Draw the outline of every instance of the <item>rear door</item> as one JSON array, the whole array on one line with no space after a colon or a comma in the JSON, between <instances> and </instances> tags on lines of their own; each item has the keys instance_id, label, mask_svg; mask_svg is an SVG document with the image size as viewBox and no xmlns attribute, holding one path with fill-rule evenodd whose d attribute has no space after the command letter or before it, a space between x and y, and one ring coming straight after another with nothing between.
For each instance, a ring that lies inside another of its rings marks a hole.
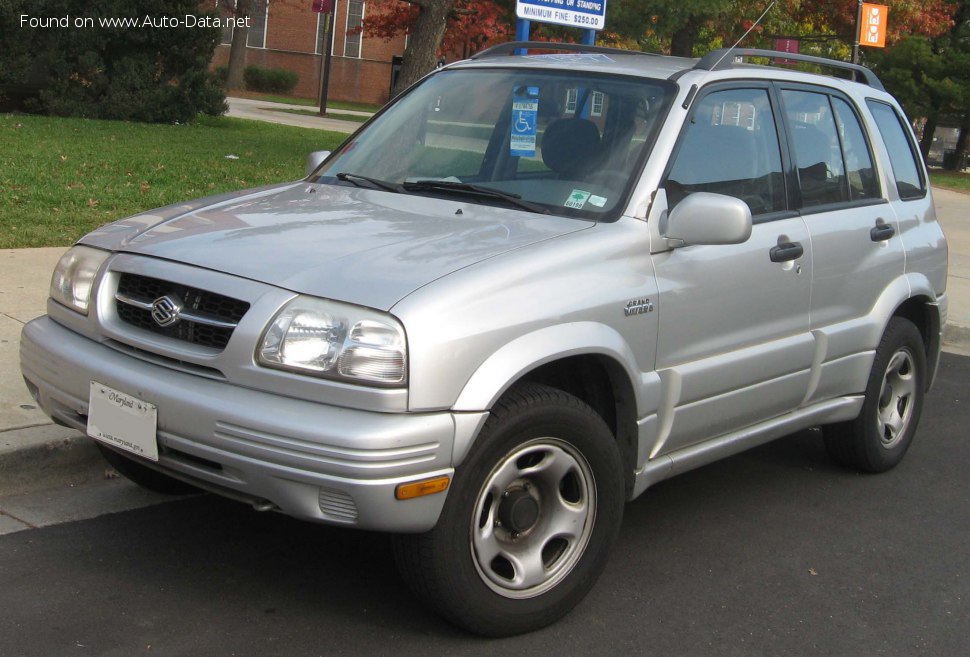
<instances>
[{"instance_id":1,"label":"rear door","mask_svg":"<svg viewBox=\"0 0 970 657\"><path fill-rule=\"evenodd\" d=\"M780 96L798 183L797 204L811 235L813 250L813 286L811 302L811 326L819 341L816 370L805 404L844 394L863 391L871 357L873 326L867 318L886 287L903 273L904 253L895 214L882 189L871 149L870 137L863 129L859 108L846 96L832 89L805 85L780 85Z\"/></svg>"}]
</instances>

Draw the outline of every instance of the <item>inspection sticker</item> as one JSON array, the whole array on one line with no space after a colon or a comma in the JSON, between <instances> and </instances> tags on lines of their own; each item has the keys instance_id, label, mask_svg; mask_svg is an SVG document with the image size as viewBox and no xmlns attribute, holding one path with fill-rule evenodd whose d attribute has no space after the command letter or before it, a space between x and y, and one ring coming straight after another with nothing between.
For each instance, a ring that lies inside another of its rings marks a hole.
<instances>
[{"instance_id":1,"label":"inspection sticker","mask_svg":"<svg viewBox=\"0 0 970 657\"><path fill-rule=\"evenodd\" d=\"M519 87L514 91L512 104L510 152L512 156L525 157L534 157L536 153L537 127L537 120L539 100L539 87Z\"/></svg>"},{"instance_id":2,"label":"inspection sticker","mask_svg":"<svg viewBox=\"0 0 970 657\"><path fill-rule=\"evenodd\" d=\"M591 192L575 189L570 194L568 198L564 203L565 207L576 209L582 209L591 195Z\"/></svg>"},{"instance_id":3,"label":"inspection sticker","mask_svg":"<svg viewBox=\"0 0 970 657\"><path fill-rule=\"evenodd\" d=\"M591 195L588 200L590 204L600 208L604 207L608 199L604 197L593 195Z\"/></svg>"}]
</instances>

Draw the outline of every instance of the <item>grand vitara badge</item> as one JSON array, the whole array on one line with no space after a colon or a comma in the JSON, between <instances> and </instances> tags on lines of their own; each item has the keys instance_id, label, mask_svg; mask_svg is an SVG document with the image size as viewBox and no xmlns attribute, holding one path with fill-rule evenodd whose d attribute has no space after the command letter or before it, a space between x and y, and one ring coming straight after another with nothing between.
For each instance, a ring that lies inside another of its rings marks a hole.
<instances>
[{"instance_id":1,"label":"grand vitara badge","mask_svg":"<svg viewBox=\"0 0 970 657\"><path fill-rule=\"evenodd\" d=\"M155 300L152 304L151 315L156 324L162 327L167 327L175 324L180 321L180 315L182 308L181 301L176 297L165 295Z\"/></svg>"},{"instance_id":2,"label":"grand vitara badge","mask_svg":"<svg viewBox=\"0 0 970 657\"><path fill-rule=\"evenodd\" d=\"M624 312L625 316L631 316L651 312L654 310L654 303L648 298L640 298L629 301L624 308Z\"/></svg>"}]
</instances>

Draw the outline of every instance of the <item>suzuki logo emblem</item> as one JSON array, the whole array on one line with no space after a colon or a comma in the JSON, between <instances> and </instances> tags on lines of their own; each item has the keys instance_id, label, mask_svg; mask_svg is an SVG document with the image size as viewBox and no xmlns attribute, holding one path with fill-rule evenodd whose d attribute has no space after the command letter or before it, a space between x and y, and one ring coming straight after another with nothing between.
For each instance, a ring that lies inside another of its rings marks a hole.
<instances>
[{"instance_id":1,"label":"suzuki logo emblem","mask_svg":"<svg viewBox=\"0 0 970 657\"><path fill-rule=\"evenodd\" d=\"M181 303L178 299L167 295L157 299L152 303L151 314L152 318L158 326L163 327L171 326L180 321Z\"/></svg>"}]
</instances>

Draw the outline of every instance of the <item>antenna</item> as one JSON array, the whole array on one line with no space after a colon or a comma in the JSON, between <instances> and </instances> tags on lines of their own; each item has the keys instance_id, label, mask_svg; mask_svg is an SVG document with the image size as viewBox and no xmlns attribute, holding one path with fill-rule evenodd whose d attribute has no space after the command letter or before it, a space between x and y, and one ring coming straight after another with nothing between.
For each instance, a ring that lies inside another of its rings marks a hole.
<instances>
[{"instance_id":1,"label":"antenna","mask_svg":"<svg viewBox=\"0 0 970 657\"><path fill-rule=\"evenodd\" d=\"M777 2L777 0L773 0L771 2L761 15L737 41L729 48L722 55L717 61L712 68L712 70L716 69L719 64L755 29Z\"/></svg>"}]
</instances>

